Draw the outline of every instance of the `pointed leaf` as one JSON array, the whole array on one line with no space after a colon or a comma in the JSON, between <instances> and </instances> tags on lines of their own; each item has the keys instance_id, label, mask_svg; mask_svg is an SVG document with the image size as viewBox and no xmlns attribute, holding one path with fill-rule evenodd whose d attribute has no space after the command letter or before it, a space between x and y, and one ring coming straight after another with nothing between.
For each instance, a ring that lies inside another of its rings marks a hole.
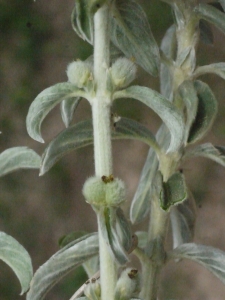
<instances>
[{"instance_id":1,"label":"pointed leaf","mask_svg":"<svg viewBox=\"0 0 225 300\"><path fill-rule=\"evenodd\" d=\"M137 2L133 0L128 1L126 0L115 0L111 13L111 38L116 47L117 47L124 53L127 58L134 58L136 63L140 65L141 67L154 76L158 75L159 63L159 53L157 45L153 36L145 13L141 6Z\"/></svg>"},{"instance_id":2,"label":"pointed leaf","mask_svg":"<svg viewBox=\"0 0 225 300\"><path fill-rule=\"evenodd\" d=\"M190 81L184 81L179 87L178 91L186 107L186 111L187 117L186 116L185 135L185 141L187 141L189 134L190 129L195 119L197 113L198 105L198 100L197 93L192 82Z\"/></svg>"},{"instance_id":3,"label":"pointed leaf","mask_svg":"<svg viewBox=\"0 0 225 300\"><path fill-rule=\"evenodd\" d=\"M117 234L125 250L129 253L132 246L132 233L130 224L126 218L121 208L118 208L116 211L116 227Z\"/></svg>"},{"instance_id":4,"label":"pointed leaf","mask_svg":"<svg viewBox=\"0 0 225 300\"><path fill-rule=\"evenodd\" d=\"M15 171L19 169L38 169L40 168L41 160L40 156L32 150L26 147L15 147L7 149L0 154L0 177L5 175L11 172Z\"/></svg>"},{"instance_id":5,"label":"pointed leaf","mask_svg":"<svg viewBox=\"0 0 225 300\"><path fill-rule=\"evenodd\" d=\"M40 129L43 120L50 111L59 103L63 100L80 96L84 96L85 93L74 85L68 82L63 83L59 83L42 91L35 99L32 103L29 109L26 122L27 126L27 130L30 136L34 139L40 142L44 142L41 136Z\"/></svg>"},{"instance_id":6,"label":"pointed leaf","mask_svg":"<svg viewBox=\"0 0 225 300\"><path fill-rule=\"evenodd\" d=\"M171 206L176 205L182 202L187 199L187 190L184 177L180 172L175 172L168 180L168 181L163 183L163 191L161 192L160 199L160 204L162 209L165 210L169 210Z\"/></svg>"},{"instance_id":7,"label":"pointed leaf","mask_svg":"<svg viewBox=\"0 0 225 300\"><path fill-rule=\"evenodd\" d=\"M196 90L198 98L198 105L197 114L194 122L190 130L188 141L188 143L192 143L195 142L199 140L208 132L212 125L216 116L217 112L217 102L213 93L211 90L208 85L200 81L194 81L194 86Z\"/></svg>"},{"instance_id":8,"label":"pointed leaf","mask_svg":"<svg viewBox=\"0 0 225 300\"><path fill-rule=\"evenodd\" d=\"M3 232L0 232L0 259L4 261L7 265L9 265L16 275L20 282L22 290L21 293L22 294L28 290L33 273L33 270L31 261L30 257L28 253L15 239L8 235Z\"/></svg>"},{"instance_id":9,"label":"pointed leaf","mask_svg":"<svg viewBox=\"0 0 225 300\"><path fill-rule=\"evenodd\" d=\"M139 86L132 86L125 89L114 93L114 99L123 98L133 98L138 100L150 107L154 111L156 112L166 125L170 131L171 137L171 142L168 150L166 151L171 152L176 151L180 148L183 143L184 131L184 124L183 119L180 113L177 108L159 93L147 87Z\"/></svg>"},{"instance_id":10,"label":"pointed leaf","mask_svg":"<svg viewBox=\"0 0 225 300\"><path fill-rule=\"evenodd\" d=\"M75 6L71 16L72 26L75 31L82 39L87 41L91 44L93 44L94 27L93 23L93 19L94 15L99 8L104 4L105 0L76 0L75 2Z\"/></svg>"},{"instance_id":11,"label":"pointed leaf","mask_svg":"<svg viewBox=\"0 0 225 300\"><path fill-rule=\"evenodd\" d=\"M37 270L31 282L31 286L29 291L27 295L27 300L42 300L50 289L63 277L69 272L73 269L81 264L88 259L94 256L98 253L98 234L90 234L77 240L77 241L72 242L60 250L55 254L43 265Z\"/></svg>"},{"instance_id":12,"label":"pointed leaf","mask_svg":"<svg viewBox=\"0 0 225 300\"><path fill-rule=\"evenodd\" d=\"M175 206L171 208L171 212L170 215L172 231L173 239L173 247L175 248L181 245L181 244L191 242L193 238L194 234L195 215L191 207L189 198L187 201L186 201L175 207Z\"/></svg>"},{"instance_id":13,"label":"pointed leaf","mask_svg":"<svg viewBox=\"0 0 225 300\"><path fill-rule=\"evenodd\" d=\"M215 275L217 277L225 284L225 253L222 251L218 249L209 246L199 245L192 243L188 243L180 246L175 249L168 254L170 259L171 258L175 259L180 258L184 258L192 260L200 264Z\"/></svg>"},{"instance_id":14,"label":"pointed leaf","mask_svg":"<svg viewBox=\"0 0 225 300\"><path fill-rule=\"evenodd\" d=\"M203 19L213 24L214 25L223 32L225 33L225 14L214 7L210 5L204 4L199 4L199 5L195 7L194 11L200 19Z\"/></svg>"},{"instance_id":15,"label":"pointed leaf","mask_svg":"<svg viewBox=\"0 0 225 300\"><path fill-rule=\"evenodd\" d=\"M171 59L171 63L175 57L176 49L177 45L176 44L176 29L175 25L172 25L166 32L162 40L161 47L162 52L166 55L167 59ZM162 95L169 99L172 91L172 79L170 71L168 66L162 61L160 68L160 90Z\"/></svg>"},{"instance_id":16,"label":"pointed leaf","mask_svg":"<svg viewBox=\"0 0 225 300\"><path fill-rule=\"evenodd\" d=\"M221 62L222 63L218 63L202 66L198 67L195 71L194 73L194 77L200 76L209 73L215 74L217 75L224 79L225 79L225 63Z\"/></svg>"},{"instance_id":17,"label":"pointed leaf","mask_svg":"<svg viewBox=\"0 0 225 300\"><path fill-rule=\"evenodd\" d=\"M45 150L42 158L42 162L41 166L40 175L42 175L48 171L56 162L66 154L76 149L89 145L93 143L93 135L92 124L91 120L87 120L74 125L66 129L53 139ZM142 125L137 122L130 119L125 118L121 118L118 122L115 123L114 128L112 132L112 139L136 139L144 142L151 146L159 152L159 147L152 133L146 128Z\"/></svg>"},{"instance_id":18,"label":"pointed leaf","mask_svg":"<svg viewBox=\"0 0 225 300\"><path fill-rule=\"evenodd\" d=\"M146 159L145 164L142 170L138 186L131 205L130 212L130 218L132 223L135 224L140 222L148 215L150 208L150 204L152 193L152 182L156 175L158 167L158 159L155 153L152 148L150 148ZM160 144L165 144L162 146L168 147L169 143L169 133L165 125L162 125L159 130L157 134L157 139Z\"/></svg>"},{"instance_id":19,"label":"pointed leaf","mask_svg":"<svg viewBox=\"0 0 225 300\"><path fill-rule=\"evenodd\" d=\"M189 150L186 152L184 157L186 158L191 157L196 157L200 156L201 157L205 157L210 159L216 162L225 167L225 147L218 146L214 146L210 143L206 143L206 144L199 145L193 149Z\"/></svg>"},{"instance_id":20,"label":"pointed leaf","mask_svg":"<svg viewBox=\"0 0 225 300\"><path fill-rule=\"evenodd\" d=\"M116 223L117 223L116 216L116 209L118 208L107 207L103 207L98 213L98 218L101 229L101 231L105 240L109 247L109 250L112 256L118 263L122 265L128 262L129 260L125 249L119 236L118 235Z\"/></svg>"},{"instance_id":21,"label":"pointed leaf","mask_svg":"<svg viewBox=\"0 0 225 300\"><path fill-rule=\"evenodd\" d=\"M81 99L79 98L81 97L77 97L73 98L70 98L61 102L61 107L60 105L62 119L66 127L70 127L69 126L72 121L73 116L74 112L76 109Z\"/></svg>"},{"instance_id":22,"label":"pointed leaf","mask_svg":"<svg viewBox=\"0 0 225 300\"><path fill-rule=\"evenodd\" d=\"M138 122L134 120L126 118L122 117L124 118L120 118L120 120L114 124L115 129L116 130L112 132L112 138L115 139L133 139L141 141L147 144L153 148L159 155L160 151L160 148L155 138L155 137L145 126Z\"/></svg>"}]
</instances>

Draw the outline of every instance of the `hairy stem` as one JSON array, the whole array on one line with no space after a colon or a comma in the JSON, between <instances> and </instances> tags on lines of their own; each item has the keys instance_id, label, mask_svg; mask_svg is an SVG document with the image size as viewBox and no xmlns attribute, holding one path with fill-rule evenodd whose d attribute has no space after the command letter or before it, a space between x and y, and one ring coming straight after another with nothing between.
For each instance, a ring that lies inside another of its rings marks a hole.
<instances>
[{"instance_id":1,"label":"hairy stem","mask_svg":"<svg viewBox=\"0 0 225 300\"><path fill-rule=\"evenodd\" d=\"M94 37L94 78L96 85L96 95L92 102L92 115L93 119L94 141L95 174L99 177L112 175L112 161L111 138L110 113L111 101L111 97L110 93L107 89L107 74L109 66L109 21L108 14L109 16L108 6L104 4L97 12L94 17L94 28L95 32ZM100 269L101 293L101 300L113 300L114 296L116 280L116 267L113 259L110 254L108 246L103 236L99 220L98 219L99 241Z\"/></svg>"}]
</instances>

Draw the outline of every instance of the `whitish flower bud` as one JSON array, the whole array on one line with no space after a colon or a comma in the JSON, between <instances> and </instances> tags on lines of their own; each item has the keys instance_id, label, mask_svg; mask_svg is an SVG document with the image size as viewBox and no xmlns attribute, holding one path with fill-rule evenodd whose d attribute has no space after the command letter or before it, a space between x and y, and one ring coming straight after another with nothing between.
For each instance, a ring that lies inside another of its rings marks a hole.
<instances>
[{"instance_id":1,"label":"whitish flower bud","mask_svg":"<svg viewBox=\"0 0 225 300\"><path fill-rule=\"evenodd\" d=\"M113 64L111 68L111 73L113 84L118 88L123 88L127 86L135 79L136 75L136 65L130 60L124 57L117 59Z\"/></svg>"},{"instance_id":2,"label":"whitish flower bud","mask_svg":"<svg viewBox=\"0 0 225 300\"><path fill-rule=\"evenodd\" d=\"M85 296L89 299L93 299L98 300L96 299L100 300L101 298L101 289L99 281L94 278L88 280L85 285L84 292Z\"/></svg>"},{"instance_id":3,"label":"whitish flower bud","mask_svg":"<svg viewBox=\"0 0 225 300\"><path fill-rule=\"evenodd\" d=\"M131 298L135 295L134 294L138 292L139 286L139 281L140 281L139 277L138 270L133 268L127 268L121 273L120 277L117 282L116 286L115 299L120 300L127 300Z\"/></svg>"},{"instance_id":4,"label":"whitish flower bud","mask_svg":"<svg viewBox=\"0 0 225 300\"><path fill-rule=\"evenodd\" d=\"M123 202L125 201L126 192L124 182L121 180L117 178L116 178L111 181L107 183L106 184L106 201L107 205L112 206L117 206Z\"/></svg>"},{"instance_id":5,"label":"whitish flower bud","mask_svg":"<svg viewBox=\"0 0 225 300\"><path fill-rule=\"evenodd\" d=\"M69 82L75 85L80 88L83 88L92 77L92 66L90 62L78 61L74 61L68 65L66 73L67 73L68 78Z\"/></svg>"},{"instance_id":6,"label":"whitish flower bud","mask_svg":"<svg viewBox=\"0 0 225 300\"><path fill-rule=\"evenodd\" d=\"M88 179L87 179L83 187L83 189L82 191L86 201L90 204L93 205L101 206L102 205L106 205L106 185L102 180L100 177L95 177L95 176Z\"/></svg>"}]
</instances>

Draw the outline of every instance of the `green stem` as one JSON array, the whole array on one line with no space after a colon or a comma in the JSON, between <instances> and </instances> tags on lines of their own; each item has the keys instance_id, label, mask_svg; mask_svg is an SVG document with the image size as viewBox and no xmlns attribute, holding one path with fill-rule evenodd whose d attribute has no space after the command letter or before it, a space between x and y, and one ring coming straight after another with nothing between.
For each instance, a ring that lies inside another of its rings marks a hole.
<instances>
[{"instance_id":1,"label":"green stem","mask_svg":"<svg viewBox=\"0 0 225 300\"><path fill-rule=\"evenodd\" d=\"M109 36L109 9L107 4L106 4L97 11L94 17L94 29L95 33L94 38L94 78L96 86L96 95L94 99L92 99L92 114L93 120L94 142L95 174L100 177L112 175L112 160L111 137L111 124L110 120L111 96L110 91L107 90L107 77L109 65L109 47L110 43ZM101 291L101 300L113 300L114 296L116 281L116 265L110 253L109 248L103 236L99 220L98 219L99 241L100 271Z\"/></svg>"}]
</instances>

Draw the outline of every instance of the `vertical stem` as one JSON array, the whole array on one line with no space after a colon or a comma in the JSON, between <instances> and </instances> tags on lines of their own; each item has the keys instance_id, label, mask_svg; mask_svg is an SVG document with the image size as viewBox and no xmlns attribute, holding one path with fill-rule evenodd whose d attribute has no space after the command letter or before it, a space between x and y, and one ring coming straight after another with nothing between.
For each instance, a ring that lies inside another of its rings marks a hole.
<instances>
[{"instance_id":1,"label":"vertical stem","mask_svg":"<svg viewBox=\"0 0 225 300\"><path fill-rule=\"evenodd\" d=\"M111 137L110 115L111 99L110 91L107 90L107 74L109 66L109 8L106 4L97 11L94 17L94 78L96 85L96 95L92 102L92 115L93 119L94 141L95 172L96 176L102 177L103 175L108 176L112 173L112 160ZM99 245L100 267L101 295L101 300L113 300L114 296L116 281L116 266L114 261L110 254L108 246L103 236L102 230L98 218Z\"/></svg>"}]
</instances>

